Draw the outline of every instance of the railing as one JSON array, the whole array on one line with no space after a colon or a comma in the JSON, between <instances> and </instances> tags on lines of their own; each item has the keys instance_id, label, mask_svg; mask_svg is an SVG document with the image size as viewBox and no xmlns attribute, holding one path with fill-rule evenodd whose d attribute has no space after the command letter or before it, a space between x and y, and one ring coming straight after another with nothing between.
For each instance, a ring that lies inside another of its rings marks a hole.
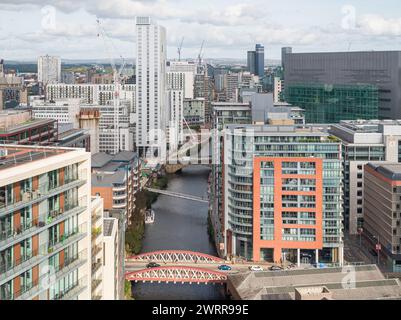
<instances>
[{"instance_id":1,"label":"railing","mask_svg":"<svg viewBox=\"0 0 401 320\"><path fill-rule=\"evenodd\" d=\"M93 277L100 268L101 268L102 264L100 259L98 259L97 262L93 263L92 264L92 275Z\"/></svg>"},{"instance_id":2,"label":"railing","mask_svg":"<svg viewBox=\"0 0 401 320\"><path fill-rule=\"evenodd\" d=\"M59 239L49 241L49 245L48 252L51 253L56 250L59 245L63 245L66 241L75 236L79 234L86 234L87 230L87 224L86 222L74 228L67 233L59 237L57 238Z\"/></svg>"},{"instance_id":3,"label":"railing","mask_svg":"<svg viewBox=\"0 0 401 320\"><path fill-rule=\"evenodd\" d=\"M51 195L60 193L66 189L72 188L79 185L80 183L84 183L84 178L82 179L78 178L62 185L58 184L52 188L48 188L49 184L50 183L40 184L36 190L31 190L25 191L21 193L20 200L14 200L10 203L5 204L4 202L0 202L0 216L8 213L13 212L45 199Z\"/></svg>"},{"instance_id":4,"label":"railing","mask_svg":"<svg viewBox=\"0 0 401 320\"><path fill-rule=\"evenodd\" d=\"M0 296L0 300L8 300L19 299L28 293L30 297L37 294L41 291L40 285L43 284L47 286L51 286L56 281L60 279L57 276L57 274L68 270L72 270L77 265L80 263L84 263L87 259L87 251L86 249L65 260L63 264L51 268L48 273L42 275L28 285L15 292L14 294L10 293L4 296ZM52 273L55 275L54 279L50 284L48 280L52 280Z\"/></svg>"},{"instance_id":5,"label":"railing","mask_svg":"<svg viewBox=\"0 0 401 320\"><path fill-rule=\"evenodd\" d=\"M67 214L71 211L75 209L80 207L82 208L86 207L86 201L87 197L85 196L79 199L75 202L71 204L66 204L64 208L49 211L40 215L36 218L25 224L23 224L17 229L12 226L8 227L4 230L0 232L0 247L3 241L13 238L16 240L23 237L25 233L30 232L38 228L42 228L55 222L59 220L62 216Z\"/></svg>"},{"instance_id":6,"label":"railing","mask_svg":"<svg viewBox=\"0 0 401 320\"><path fill-rule=\"evenodd\" d=\"M103 281L100 279L93 279L91 282L91 290L93 296L94 294L94 293L101 283Z\"/></svg>"},{"instance_id":7,"label":"railing","mask_svg":"<svg viewBox=\"0 0 401 320\"><path fill-rule=\"evenodd\" d=\"M77 282L67 287L65 290L61 291L54 296L53 300L69 300L74 297L78 295L81 291L87 288L87 277L85 276L81 278L77 281Z\"/></svg>"},{"instance_id":8,"label":"railing","mask_svg":"<svg viewBox=\"0 0 401 320\"><path fill-rule=\"evenodd\" d=\"M96 255L102 251L102 246L100 245L96 245L94 248L93 253L92 251L92 256L94 257L98 256Z\"/></svg>"}]
</instances>

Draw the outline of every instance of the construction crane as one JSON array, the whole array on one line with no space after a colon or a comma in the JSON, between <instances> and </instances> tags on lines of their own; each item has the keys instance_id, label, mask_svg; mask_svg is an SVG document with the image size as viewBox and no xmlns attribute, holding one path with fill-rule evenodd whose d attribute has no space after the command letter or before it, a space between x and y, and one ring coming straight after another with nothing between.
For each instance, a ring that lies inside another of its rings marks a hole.
<instances>
[{"instance_id":1,"label":"construction crane","mask_svg":"<svg viewBox=\"0 0 401 320\"><path fill-rule=\"evenodd\" d=\"M121 82L121 76L126 64L124 59L120 54L121 64L118 70L113 55L115 49L110 37L108 37L106 32L104 28L103 28L99 19L97 19L98 31L99 29L98 37L102 37L106 51L108 53L113 74L114 90L113 98L114 114L113 120L114 132L114 155L120 151L120 145L119 122L119 113L121 102L120 104Z\"/></svg>"},{"instance_id":2,"label":"construction crane","mask_svg":"<svg viewBox=\"0 0 401 320\"><path fill-rule=\"evenodd\" d=\"M184 36L181 41L180 45L177 50L178 54L178 61L181 61L181 55L182 49L184 38Z\"/></svg>"}]
</instances>

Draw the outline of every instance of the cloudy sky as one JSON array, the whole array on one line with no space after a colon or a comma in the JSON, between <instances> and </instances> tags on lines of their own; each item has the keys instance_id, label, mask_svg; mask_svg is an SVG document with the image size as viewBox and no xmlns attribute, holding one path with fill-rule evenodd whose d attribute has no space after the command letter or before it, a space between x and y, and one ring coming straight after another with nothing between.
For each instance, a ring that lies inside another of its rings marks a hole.
<instances>
[{"instance_id":1,"label":"cloudy sky","mask_svg":"<svg viewBox=\"0 0 401 320\"><path fill-rule=\"evenodd\" d=\"M177 47L184 36L183 58L196 58L201 44L205 40L204 58L245 58L247 50L252 49L255 43L265 44L266 56L270 59L279 59L281 46L292 46L295 52L321 51L376 50L401 50L401 5L399 0L332 0L328 1L316 0L177 0L0 0L0 57L10 60L34 60L37 56L47 54L60 56L65 59L101 59L109 57L102 38L98 38L98 27L96 22L99 18L103 28L111 39L107 43L115 48L113 53L128 58L135 58L135 35L134 16L150 15L167 29L169 58L177 58Z\"/></svg>"}]
</instances>

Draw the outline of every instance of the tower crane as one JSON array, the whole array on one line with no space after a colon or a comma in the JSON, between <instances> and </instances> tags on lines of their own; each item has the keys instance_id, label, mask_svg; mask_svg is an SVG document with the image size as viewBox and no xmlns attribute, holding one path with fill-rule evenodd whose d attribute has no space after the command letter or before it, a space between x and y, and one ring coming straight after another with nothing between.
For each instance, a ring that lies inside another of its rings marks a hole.
<instances>
[{"instance_id":1,"label":"tower crane","mask_svg":"<svg viewBox=\"0 0 401 320\"><path fill-rule=\"evenodd\" d=\"M178 54L178 61L181 61L181 55L182 49L184 38L183 36L180 44L177 50Z\"/></svg>"},{"instance_id":2,"label":"tower crane","mask_svg":"<svg viewBox=\"0 0 401 320\"><path fill-rule=\"evenodd\" d=\"M114 114L113 120L114 134L114 155L120 151L120 144L119 121L119 113L121 102L120 103L121 83L121 76L123 71L125 67L126 62L120 54L121 64L118 70L113 55L115 49L113 45L110 37L108 37L106 32L101 23L99 19L97 19L98 31L99 29L98 37L102 37L106 51L108 53L113 74L114 90L113 98Z\"/></svg>"}]
</instances>

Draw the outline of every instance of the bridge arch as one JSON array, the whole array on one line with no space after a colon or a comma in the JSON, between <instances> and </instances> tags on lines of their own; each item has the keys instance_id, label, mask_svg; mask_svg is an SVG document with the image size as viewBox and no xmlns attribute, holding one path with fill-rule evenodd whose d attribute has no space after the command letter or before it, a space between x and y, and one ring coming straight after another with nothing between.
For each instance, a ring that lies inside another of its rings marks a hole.
<instances>
[{"instance_id":1,"label":"bridge arch","mask_svg":"<svg viewBox=\"0 0 401 320\"><path fill-rule=\"evenodd\" d=\"M127 261L133 262L138 261L147 261L167 263L197 263L201 264L218 263L223 263L224 259L207 254L197 252L182 250L161 250L159 251L150 252L137 255L127 258Z\"/></svg>"},{"instance_id":2,"label":"bridge arch","mask_svg":"<svg viewBox=\"0 0 401 320\"><path fill-rule=\"evenodd\" d=\"M182 266L170 266L164 267L150 268L128 273L125 276L126 280L138 282L153 282L176 283L198 283L196 284L205 283L203 284L212 283L217 283L224 284L227 280L227 275L222 272L207 269Z\"/></svg>"}]
</instances>

